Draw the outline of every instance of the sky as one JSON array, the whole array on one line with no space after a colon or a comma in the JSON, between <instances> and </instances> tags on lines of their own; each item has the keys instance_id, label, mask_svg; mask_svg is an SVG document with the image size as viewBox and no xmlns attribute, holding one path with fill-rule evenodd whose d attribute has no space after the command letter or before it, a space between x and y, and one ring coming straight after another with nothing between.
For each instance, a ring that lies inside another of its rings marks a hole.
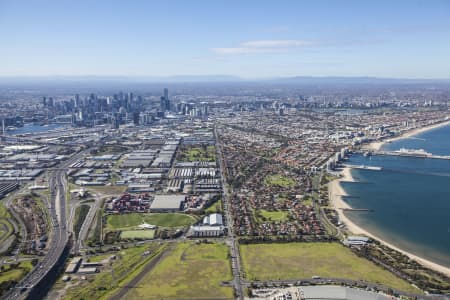
<instances>
[{"instance_id":1,"label":"sky","mask_svg":"<svg viewBox=\"0 0 450 300\"><path fill-rule=\"evenodd\" d=\"M400 78L450 78L450 1L426 0L353 1L347 0L324 1L280 0L275 1L255 0L236 1L230 0L167 0L161 1L67 0L0 0L0 76L118 76L161 77L179 75L232 75L250 79L299 76L366 76Z\"/></svg>"}]
</instances>

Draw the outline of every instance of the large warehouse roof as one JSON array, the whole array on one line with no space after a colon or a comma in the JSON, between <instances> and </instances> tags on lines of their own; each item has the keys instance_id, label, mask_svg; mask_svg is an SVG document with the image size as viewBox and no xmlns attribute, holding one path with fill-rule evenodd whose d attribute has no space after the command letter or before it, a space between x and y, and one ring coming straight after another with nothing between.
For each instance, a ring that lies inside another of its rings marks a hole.
<instances>
[{"instance_id":1,"label":"large warehouse roof","mask_svg":"<svg viewBox=\"0 0 450 300\"><path fill-rule=\"evenodd\" d=\"M153 210L180 210L182 202L186 199L184 195L155 195L152 203L150 209Z\"/></svg>"}]
</instances>

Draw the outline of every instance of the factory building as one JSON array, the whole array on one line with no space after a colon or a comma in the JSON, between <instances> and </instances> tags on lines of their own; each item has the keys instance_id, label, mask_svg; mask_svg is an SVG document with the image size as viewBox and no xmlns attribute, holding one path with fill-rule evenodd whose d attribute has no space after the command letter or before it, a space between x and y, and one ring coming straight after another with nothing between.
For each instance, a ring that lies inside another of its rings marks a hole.
<instances>
[{"instance_id":1,"label":"factory building","mask_svg":"<svg viewBox=\"0 0 450 300\"><path fill-rule=\"evenodd\" d=\"M205 216L203 220L203 225L216 226L222 226L223 224L223 218L221 214L215 213L208 216Z\"/></svg>"},{"instance_id":2,"label":"factory building","mask_svg":"<svg viewBox=\"0 0 450 300\"><path fill-rule=\"evenodd\" d=\"M150 211L153 212L172 212L181 211L185 200L185 196L183 195L155 195L152 203L150 207Z\"/></svg>"},{"instance_id":3,"label":"factory building","mask_svg":"<svg viewBox=\"0 0 450 300\"><path fill-rule=\"evenodd\" d=\"M223 215L216 213L204 217L202 225L197 225L191 226L188 235L191 237L218 237L224 235L225 228L223 225Z\"/></svg>"}]
</instances>

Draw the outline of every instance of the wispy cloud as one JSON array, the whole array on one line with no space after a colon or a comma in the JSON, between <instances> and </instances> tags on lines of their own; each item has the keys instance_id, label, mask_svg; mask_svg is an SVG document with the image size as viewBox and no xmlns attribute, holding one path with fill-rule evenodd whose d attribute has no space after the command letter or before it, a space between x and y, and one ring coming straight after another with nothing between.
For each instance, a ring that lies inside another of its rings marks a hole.
<instances>
[{"instance_id":1,"label":"wispy cloud","mask_svg":"<svg viewBox=\"0 0 450 300\"><path fill-rule=\"evenodd\" d=\"M236 47L232 47L212 48L211 50L216 53L225 55L230 54L240 54L263 53L282 53L305 47L311 46L317 44L311 41L305 40L254 40L252 41L247 41L240 44Z\"/></svg>"}]
</instances>

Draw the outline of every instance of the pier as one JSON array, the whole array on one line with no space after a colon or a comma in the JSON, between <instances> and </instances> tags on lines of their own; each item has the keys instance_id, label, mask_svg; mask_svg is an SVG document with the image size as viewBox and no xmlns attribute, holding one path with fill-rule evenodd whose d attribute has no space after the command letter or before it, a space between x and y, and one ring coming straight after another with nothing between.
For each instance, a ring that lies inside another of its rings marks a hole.
<instances>
[{"instance_id":1,"label":"pier","mask_svg":"<svg viewBox=\"0 0 450 300\"><path fill-rule=\"evenodd\" d=\"M398 156L411 157L422 158L441 159L450 160L450 156L432 155L434 154L428 153L423 153L417 152L419 153L411 152L391 151L372 151L371 153L375 155L381 155Z\"/></svg>"},{"instance_id":2,"label":"pier","mask_svg":"<svg viewBox=\"0 0 450 300\"><path fill-rule=\"evenodd\" d=\"M343 208L340 210L345 211L354 211L369 212L374 212L374 210L373 209L359 208Z\"/></svg>"},{"instance_id":3,"label":"pier","mask_svg":"<svg viewBox=\"0 0 450 300\"><path fill-rule=\"evenodd\" d=\"M366 155L364 156L371 155L377 155L396 156L411 157L420 158L441 159L450 160L450 156L434 155L431 153L426 152L421 149L419 150L414 150L404 149L407 151L387 151L379 150L359 151L355 151L358 153ZM353 167L350 165L348 165L348 167ZM352 166L355 167L357 166Z\"/></svg>"},{"instance_id":4,"label":"pier","mask_svg":"<svg viewBox=\"0 0 450 300\"><path fill-rule=\"evenodd\" d=\"M368 170L381 171L382 169L382 167L374 166L358 165L347 164L343 164L344 168L345 167L356 169L363 169Z\"/></svg>"}]
</instances>

